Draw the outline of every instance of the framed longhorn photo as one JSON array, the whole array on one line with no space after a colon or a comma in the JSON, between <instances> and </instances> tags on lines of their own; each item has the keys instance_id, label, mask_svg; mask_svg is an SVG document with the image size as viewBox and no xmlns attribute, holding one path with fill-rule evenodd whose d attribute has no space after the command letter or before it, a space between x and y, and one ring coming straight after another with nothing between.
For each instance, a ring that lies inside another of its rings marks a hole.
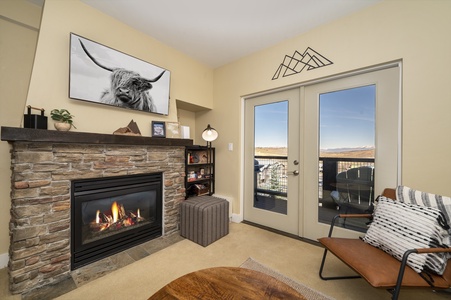
<instances>
[{"instance_id":1,"label":"framed longhorn photo","mask_svg":"<svg viewBox=\"0 0 451 300\"><path fill-rule=\"evenodd\" d=\"M70 98L130 109L165 115L169 114L170 71L113 49L77 35L71 32L70 37L70 75L69 94Z\"/></svg>"}]
</instances>

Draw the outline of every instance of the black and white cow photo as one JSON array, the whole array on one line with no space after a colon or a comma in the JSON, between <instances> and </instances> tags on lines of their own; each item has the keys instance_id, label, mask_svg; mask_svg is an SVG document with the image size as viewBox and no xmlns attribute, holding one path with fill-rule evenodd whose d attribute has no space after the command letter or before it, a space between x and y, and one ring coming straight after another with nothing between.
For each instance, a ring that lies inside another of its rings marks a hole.
<instances>
[{"instance_id":1,"label":"black and white cow photo","mask_svg":"<svg viewBox=\"0 0 451 300\"><path fill-rule=\"evenodd\" d=\"M131 109L167 115L169 111L169 97L170 71L164 69L144 61L71 33L70 38L70 86L69 94L70 98L106 104Z\"/></svg>"}]
</instances>

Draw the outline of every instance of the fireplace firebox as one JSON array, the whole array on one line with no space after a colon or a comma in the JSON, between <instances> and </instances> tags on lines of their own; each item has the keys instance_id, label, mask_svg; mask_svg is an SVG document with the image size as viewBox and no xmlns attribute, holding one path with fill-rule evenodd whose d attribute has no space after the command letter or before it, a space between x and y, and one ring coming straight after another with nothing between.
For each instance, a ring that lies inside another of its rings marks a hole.
<instances>
[{"instance_id":1,"label":"fireplace firebox","mask_svg":"<svg viewBox=\"0 0 451 300\"><path fill-rule=\"evenodd\" d=\"M153 173L136 175L76 180L72 181L71 198L71 232L72 236L71 251L71 269L73 270L90 263L162 235L162 173Z\"/></svg>"}]
</instances>

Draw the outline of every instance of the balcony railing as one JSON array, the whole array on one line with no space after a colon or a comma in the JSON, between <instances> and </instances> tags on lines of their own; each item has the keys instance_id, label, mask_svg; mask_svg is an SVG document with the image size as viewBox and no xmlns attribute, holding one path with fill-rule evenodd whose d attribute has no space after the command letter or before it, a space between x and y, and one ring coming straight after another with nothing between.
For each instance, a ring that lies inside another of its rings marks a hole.
<instances>
[{"instance_id":1,"label":"balcony railing","mask_svg":"<svg viewBox=\"0 0 451 300\"><path fill-rule=\"evenodd\" d=\"M255 189L256 193L285 197L287 196L287 170L288 164L286 156L255 156ZM319 157L319 198L322 199L323 195L323 190L335 190L336 180L337 175L340 173L350 169L365 166L374 167L374 158L360 158L338 157Z\"/></svg>"},{"instance_id":2,"label":"balcony railing","mask_svg":"<svg viewBox=\"0 0 451 300\"><path fill-rule=\"evenodd\" d=\"M287 156L255 156L254 166L255 192L262 195L276 196L285 198L286 201L287 193Z\"/></svg>"},{"instance_id":3,"label":"balcony railing","mask_svg":"<svg viewBox=\"0 0 451 300\"><path fill-rule=\"evenodd\" d=\"M348 170L361 167L369 167L374 168L374 158L360 158L338 157L320 157L319 162L319 198L322 199L324 190L332 191L336 189L337 179L337 175Z\"/></svg>"}]
</instances>

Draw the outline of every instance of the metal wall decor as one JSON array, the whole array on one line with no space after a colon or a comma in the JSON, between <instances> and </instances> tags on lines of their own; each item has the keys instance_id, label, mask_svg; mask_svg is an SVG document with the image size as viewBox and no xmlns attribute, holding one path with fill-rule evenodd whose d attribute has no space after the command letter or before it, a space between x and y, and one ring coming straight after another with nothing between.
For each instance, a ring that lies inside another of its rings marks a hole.
<instances>
[{"instance_id":1,"label":"metal wall decor","mask_svg":"<svg viewBox=\"0 0 451 300\"><path fill-rule=\"evenodd\" d=\"M278 79L280 76L285 77L297 74L301 72L305 69L310 70L333 64L333 62L328 59L311 48L309 46L302 54L296 50L292 56L285 55L283 62L279 66L272 79L273 80Z\"/></svg>"}]
</instances>

